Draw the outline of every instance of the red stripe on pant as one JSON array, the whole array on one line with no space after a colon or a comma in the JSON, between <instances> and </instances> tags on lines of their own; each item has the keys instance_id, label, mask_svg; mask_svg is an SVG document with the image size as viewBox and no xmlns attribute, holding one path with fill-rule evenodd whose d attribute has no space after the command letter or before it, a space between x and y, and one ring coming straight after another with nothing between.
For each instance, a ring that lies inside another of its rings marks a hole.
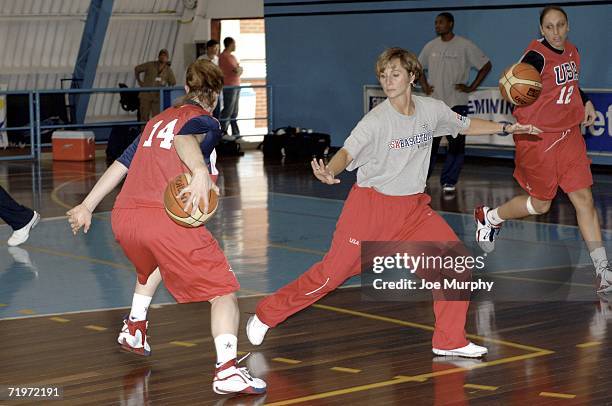
<instances>
[{"instance_id":1,"label":"red stripe on pant","mask_svg":"<svg viewBox=\"0 0 612 406\"><path fill-rule=\"evenodd\" d=\"M360 273L360 241L460 241L450 226L429 206L430 198L426 193L407 196L386 196L370 188L364 188L354 185L346 201L336 227L330 249L321 261L315 264L295 280L259 302L256 313L259 319L269 326L274 327L290 316L314 303L335 289L347 279ZM468 344L464 329L469 301L434 301L435 327L432 342L434 347L440 349L453 349L462 347Z\"/></svg>"}]
</instances>

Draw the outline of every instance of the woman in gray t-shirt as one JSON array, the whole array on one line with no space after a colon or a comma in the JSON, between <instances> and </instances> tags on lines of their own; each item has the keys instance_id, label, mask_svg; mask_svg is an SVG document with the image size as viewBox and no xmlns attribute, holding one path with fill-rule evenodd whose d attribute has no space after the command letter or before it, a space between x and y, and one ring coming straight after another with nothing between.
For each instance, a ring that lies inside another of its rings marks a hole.
<instances>
[{"instance_id":1,"label":"woman in gray t-shirt","mask_svg":"<svg viewBox=\"0 0 612 406\"><path fill-rule=\"evenodd\" d=\"M360 121L340 149L326 166L322 160L312 160L313 173L321 182L332 185L341 182L335 177L344 170L357 170L357 182L351 190L337 224L330 249L324 258L297 279L261 301L254 316L247 322L247 334L252 344L259 345L270 327L274 327L291 315L315 302L361 271L361 241L375 241L454 242L459 240L453 230L429 205L430 197L424 193L433 137L459 133L470 135L522 132L537 134L540 130L530 125L497 123L479 119L470 119L455 113L441 101L412 95L412 86L422 73L422 68L414 54L399 48L391 48L383 52L377 60L376 72L387 98ZM464 330L469 300L446 300L434 291L434 310L436 321L432 342L432 351L438 355L452 355L468 357L480 357L487 353L487 348L468 342ZM460 280L468 277L467 273L453 275Z\"/></svg>"}]
</instances>

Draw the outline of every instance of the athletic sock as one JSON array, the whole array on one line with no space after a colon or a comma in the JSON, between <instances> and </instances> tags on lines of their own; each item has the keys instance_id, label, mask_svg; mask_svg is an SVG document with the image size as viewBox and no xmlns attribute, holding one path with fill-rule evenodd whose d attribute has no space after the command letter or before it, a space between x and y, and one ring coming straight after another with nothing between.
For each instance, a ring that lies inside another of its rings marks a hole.
<instances>
[{"instance_id":1,"label":"athletic sock","mask_svg":"<svg viewBox=\"0 0 612 406\"><path fill-rule=\"evenodd\" d=\"M488 211L486 217L487 215L487 219L493 226L497 226L504 222L504 219L501 218L498 213L498 208L496 208Z\"/></svg>"},{"instance_id":2,"label":"athletic sock","mask_svg":"<svg viewBox=\"0 0 612 406\"><path fill-rule=\"evenodd\" d=\"M131 321L139 321L146 320L148 308L151 302L152 298L151 296L147 296L135 293L133 297L131 312L129 317Z\"/></svg>"},{"instance_id":3,"label":"athletic sock","mask_svg":"<svg viewBox=\"0 0 612 406\"><path fill-rule=\"evenodd\" d=\"M221 334L214 339L217 356L217 367L237 357L237 336L230 334Z\"/></svg>"}]
</instances>

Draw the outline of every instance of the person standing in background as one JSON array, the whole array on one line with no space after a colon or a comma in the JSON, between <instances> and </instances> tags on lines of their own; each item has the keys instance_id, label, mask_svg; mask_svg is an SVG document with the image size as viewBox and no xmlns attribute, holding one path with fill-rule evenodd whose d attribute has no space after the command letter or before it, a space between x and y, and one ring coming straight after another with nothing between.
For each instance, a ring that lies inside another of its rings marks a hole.
<instances>
[{"instance_id":1,"label":"person standing in background","mask_svg":"<svg viewBox=\"0 0 612 406\"><path fill-rule=\"evenodd\" d=\"M219 42L213 39L206 42L206 53L198 57L198 59L205 59L211 61L215 65L219 66Z\"/></svg>"},{"instance_id":2,"label":"person standing in background","mask_svg":"<svg viewBox=\"0 0 612 406\"><path fill-rule=\"evenodd\" d=\"M243 69L236 58L232 53L236 51L236 44L234 39L230 37L226 37L223 42L224 44L224 50L219 57L219 65L224 75L223 104L220 119L224 135L224 139L228 140L227 133L228 125L231 125L232 134L231 141L240 135L237 121L239 103L240 88L234 88L240 85L240 77L243 73Z\"/></svg>"},{"instance_id":3,"label":"person standing in background","mask_svg":"<svg viewBox=\"0 0 612 406\"><path fill-rule=\"evenodd\" d=\"M142 87L155 87L176 86L176 81L175 76L170 66L169 55L167 49L160 49L157 61L146 62L135 67L135 74L137 83ZM159 92L141 92L139 95L140 104L139 115L139 121L146 121L160 113L160 105ZM144 73L144 79L140 78L142 73Z\"/></svg>"},{"instance_id":4,"label":"person standing in background","mask_svg":"<svg viewBox=\"0 0 612 406\"><path fill-rule=\"evenodd\" d=\"M419 55L419 61L427 72L430 83L424 73L421 77L420 83L425 93L443 102L454 111L463 116L467 116L468 110L468 94L476 90L491 69L492 65L487 56L471 41L453 33L454 23L454 18L452 14L445 12L439 14L435 20L435 30L438 37L427 43ZM455 138L447 136L448 146L448 151L440 179L443 192L448 193L454 193L464 161L465 145L465 136L460 134ZM432 147L428 177L431 175L436 162L436 158L441 138L435 138ZM470 85L466 85L471 68L478 69L478 74Z\"/></svg>"},{"instance_id":5,"label":"person standing in background","mask_svg":"<svg viewBox=\"0 0 612 406\"><path fill-rule=\"evenodd\" d=\"M206 53L198 57L198 59L205 59L210 61L217 66L219 66L219 41L212 39L206 42ZM220 113L221 107L223 100L222 96L220 94L216 107L212 113L213 117L220 119Z\"/></svg>"}]
</instances>

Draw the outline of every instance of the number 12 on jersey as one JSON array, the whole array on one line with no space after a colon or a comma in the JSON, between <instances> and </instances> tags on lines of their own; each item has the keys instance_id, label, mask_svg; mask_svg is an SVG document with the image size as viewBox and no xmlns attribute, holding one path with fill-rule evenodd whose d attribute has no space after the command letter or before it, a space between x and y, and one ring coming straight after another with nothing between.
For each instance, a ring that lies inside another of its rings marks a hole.
<instances>
[{"instance_id":1,"label":"number 12 on jersey","mask_svg":"<svg viewBox=\"0 0 612 406\"><path fill-rule=\"evenodd\" d=\"M170 149L175 135L174 132L174 128L178 120L179 119L174 119L167 124L157 135L156 138L163 139L160 143L160 147L166 149ZM147 140L143 143L143 147L151 147L154 135L163 122L162 120L155 123Z\"/></svg>"},{"instance_id":2,"label":"number 12 on jersey","mask_svg":"<svg viewBox=\"0 0 612 406\"><path fill-rule=\"evenodd\" d=\"M561 90L559 99L555 102L558 104L568 104L570 103L574 88L574 84L568 88L566 87L568 86L564 86ZM566 90L567 88L567 92L566 94Z\"/></svg>"}]
</instances>

